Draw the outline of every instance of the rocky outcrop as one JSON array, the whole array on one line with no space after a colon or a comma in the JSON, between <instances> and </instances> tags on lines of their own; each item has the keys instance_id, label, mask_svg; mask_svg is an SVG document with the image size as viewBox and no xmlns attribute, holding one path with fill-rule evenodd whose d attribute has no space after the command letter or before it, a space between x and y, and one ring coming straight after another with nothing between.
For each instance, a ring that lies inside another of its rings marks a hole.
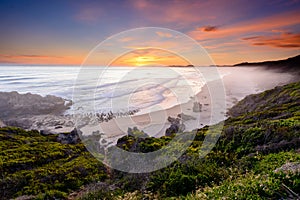
<instances>
[{"instance_id":1,"label":"rocky outcrop","mask_svg":"<svg viewBox=\"0 0 300 200\"><path fill-rule=\"evenodd\" d=\"M27 93L25 94L20 94L17 92L0 92L0 118L4 121L10 118L14 118L22 116L27 116L40 115L51 114L56 115L63 114L71 106L72 102L64 99L60 97L57 97L52 95L48 95L44 97L36 94Z\"/></svg>"},{"instance_id":2,"label":"rocky outcrop","mask_svg":"<svg viewBox=\"0 0 300 200\"><path fill-rule=\"evenodd\" d=\"M149 135L143 131L141 131L136 127L131 128L129 127L127 131L128 136L138 137L140 138L144 138L149 137Z\"/></svg>"},{"instance_id":3,"label":"rocky outcrop","mask_svg":"<svg viewBox=\"0 0 300 200\"><path fill-rule=\"evenodd\" d=\"M170 127L166 129L165 134L165 136L170 136L176 133L183 132L186 128L184 122L191 120L196 120L196 118L192 116L182 113L180 114L178 114L176 118L170 117L170 115L167 119L168 122L171 123Z\"/></svg>"},{"instance_id":4,"label":"rocky outcrop","mask_svg":"<svg viewBox=\"0 0 300 200\"><path fill-rule=\"evenodd\" d=\"M80 138L79 137L76 129L74 129L69 133L62 133L58 134L57 138L57 142L59 142L63 144L76 144L80 142Z\"/></svg>"},{"instance_id":5,"label":"rocky outcrop","mask_svg":"<svg viewBox=\"0 0 300 200\"><path fill-rule=\"evenodd\" d=\"M34 115L36 116L26 117L21 117L21 116L14 118L7 119L5 122L6 125L11 126L19 127L25 129L34 130L38 130L45 135L50 134L56 134L65 132L69 132L73 130L75 126L72 117L68 115L57 116L55 115Z\"/></svg>"},{"instance_id":6,"label":"rocky outcrop","mask_svg":"<svg viewBox=\"0 0 300 200\"><path fill-rule=\"evenodd\" d=\"M166 129L165 134L165 136L170 136L179 132L183 132L185 130L185 126L182 122L182 119L177 117L178 118L174 118L169 116L167 120L171 123L170 127Z\"/></svg>"},{"instance_id":7,"label":"rocky outcrop","mask_svg":"<svg viewBox=\"0 0 300 200\"><path fill-rule=\"evenodd\" d=\"M276 173L277 173L281 172L286 174L291 173L300 173L300 163L298 162L289 162L285 164L278 168L273 171Z\"/></svg>"},{"instance_id":8,"label":"rocky outcrop","mask_svg":"<svg viewBox=\"0 0 300 200\"><path fill-rule=\"evenodd\" d=\"M74 126L73 121L70 116L63 115L65 111L69 109L72 104L72 102L68 100L58 97L52 95L48 95L44 97L36 94L27 93L25 94L20 94L17 92L0 92L0 117L3 122L0 122L0 127L5 125L19 127L25 129L33 129L41 131L43 135L50 134L56 134L64 132L69 132L73 130Z\"/></svg>"},{"instance_id":9,"label":"rocky outcrop","mask_svg":"<svg viewBox=\"0 0 300 200\"><path fill-rule=\"evenodd\" d=\"M180 114L178 114L177 117L181 119L183 122L191 120L196 120L196 118L192 116L182 113Z\"/></svg>"}]
</instances>

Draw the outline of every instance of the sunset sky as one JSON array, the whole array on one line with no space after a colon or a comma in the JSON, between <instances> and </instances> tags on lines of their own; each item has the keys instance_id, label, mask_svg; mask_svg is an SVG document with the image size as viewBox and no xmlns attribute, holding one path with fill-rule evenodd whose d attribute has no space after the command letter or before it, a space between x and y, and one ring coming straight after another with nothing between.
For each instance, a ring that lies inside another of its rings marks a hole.
<instances>
[{"instance_id":1,"label":"sunset sky","mask_svg":"<svg viewBox=\"0 0 300 200\"><path fill-rule=\"evenodd\" d=\"M43 1L35 0L19 1L11 0L1 1L0 8L0 20L1 24L0 35L0 63L5 64L28 65L80 65L91 50L102 41L115 34L130 29L142 27L161 27L181 32L191 37L204 47L216 64L233 64L246 61L252 62L257 61L282 59L300 54L300 1L296 0L249 1L243 0L215 0L211 1L191 0L175 0L157 1L153 0L103 1ZM149 50L126 54L116 65L132 65L155 64L160 61L164 64L182 64L179 59L158 50ZM166 39L164 45L171 45L176 38L172 38L172 34L164 32L157 32L158 36ZM138 39L133 37L124 37L120 42L130 50L134 50L130 42ZM148 41L147 35L142 35L138 40ZM99 66L103 63L99 57ZM111 49L118 48L112 45Z\"/></svg>"}]
</instances>

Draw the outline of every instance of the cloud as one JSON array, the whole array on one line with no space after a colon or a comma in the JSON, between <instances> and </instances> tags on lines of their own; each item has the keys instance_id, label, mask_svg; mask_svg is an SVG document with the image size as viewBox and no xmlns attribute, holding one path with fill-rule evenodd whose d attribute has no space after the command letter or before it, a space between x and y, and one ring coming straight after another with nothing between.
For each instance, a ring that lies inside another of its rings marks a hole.
<instances>
[{"instance_id":1,"label":"cloud","mask_svg":"<svg viewBox=\"0 0 300 200\"><path fill-rule=\"evenodd\" d=\"M191 37L199 41L204 40L220 38L233 37L239 37L244 34L250 34L262 32L272 32L272 30L281 29L284 27L286 27L300 24L300 12L294 12L290 11L290 12L283 13L263 18L252 20L246 21L230 26L221 28L213 34L209 34L209 32L204 32L201 30L197 29L188 33Z\"/></svg>"},{"instance_id":2,"label":"cloud","mask_svg":"<svg viewBox=\"0 0 300 200\"><path fill-rule=\"evenodd\" d=\"M5 58L18 59L23 58L21 59L26 58L64 58L61 56L55 56L39 55L32 55L20 54L16 55L6 54L0 54L0 57Z\"/></svg>"},{"instance_id":3,"label":"cloud","mask_svg":"<svg viewBox=\"0 0 300 200\"><path fill-rule=\"evenodd\" d=\"M198 28L197 29L197 30L201 30L203 32L214 32L218 30L218 27L217 26L213 26L207 25L209 26L205 26Z\"/></svg>"},{"instance_id":4,"label":"cloud","mask_svg":"<svg viewBox=\"0 0 300 200\"><path fill-rule=\"evenodd\" d=\"M150 48L146 48L148 49L138 49L127 53L120 57L111 64L111 65L122 66L126 65L131 66L142 66L149 65L154 66L152 65L157 65L161 66L161 65L165 66L170 65L177 65L175 64L182 65L187 65L188 63L187 61L171 52L166 51L158 49Z\"/></svg>"},{"instance_id":5,"label":"cloud","mask_svg":"<svg viewBox=\"0 0 300 200\"><path fill-rule=\"evenodd\" d=\"M259 38L261 36L251 36L253 37L247 37L241 39L243 40L251 40Z\"/></svg>"},{"instance_id":6,"label":"cloud","mask_svg":"<svg viewBox=\"0 0 300 200\"><path fill-rule=\"evenodd\" d=\"M82 57L78 56L74 57L66 56L53 56L49 55L29 54L0 54L0 63L6 63L25 64L67 64L65 65L74 64L80 64L82 61Z\"/></svg>"},{"instance_id":7,"label":"cloud","mask_svg":"<svg viewBox=\"0 0 300 200\"><path fill-rule=\"evenodd\" d=\"M132 37L125 37L120 39L117 41L124 42L128 42L134 40L134 38Z\"/></svg>"},{"instance_id":8,"label":"cloud","mask_svg":"<svg viewBox=\"0 0 300 200\"><path fill-rule=\"evenodd\" d=\"M172 38L173 37L171 33L161 32L160 33L159 31L155 33L161 37L168 38Z\"/></svg>"},{"instance_id":9,"label":"cloud","mask_svg":"<svg viewBox=\"0 0 300 200\"><path fill-rule=\"evenodd\" d=\"M268 46L282 48L299 48L300 46L300 33L295 34L291 33L283 33L283 34L271 36L256 36L252 37L242 38L242 40L249 41L251 45L256 46Z\"/></svg>"},{"instance_id":10,"label":"cloud","mask_svg":"<svg viewBox=\"0 0 300 200\"><path fill-rule=\"evenodd\" d=\"M172 0L162 1L156 1L140 0L136 1L134 0L130 0L132 6L144 17L153 22L160 24L176 24L176 27L181 26L187 26L192 23L197 23L204 19L211 19L215 17L210 13L208 11L207 7L214 7L210 1L203 1L191 0L187 2L185 1Z\"/></svg>"}]
</instances>

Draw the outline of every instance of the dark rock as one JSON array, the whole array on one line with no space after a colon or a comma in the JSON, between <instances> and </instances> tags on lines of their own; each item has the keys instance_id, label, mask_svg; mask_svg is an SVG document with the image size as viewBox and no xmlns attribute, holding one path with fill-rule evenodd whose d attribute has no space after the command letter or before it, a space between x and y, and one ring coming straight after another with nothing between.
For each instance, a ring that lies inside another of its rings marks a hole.
<instances>
[{"instance_id":1,"label":"dark rock","mask_svg":"<svg viewBox=\"0 0 300 200\"><path fill-rule=\"evenodd\" d=\"M178 118L174 118L169 116L167 119L169 123L170 122L172 124L179 124L180 123L180 119Z\"/></svg>"},{"instance_id":2,"label":"dark rock","mask_svg":"<svg viewBox=\"0 0 300 200\"><path fill-rule=\"evenodd\" d=\"M46 130L40 130L40 134L44 136L46 136L52 134L50 131L51 130L44 129Z\"/></svg>"},{"instance_id":3,"label":"dark rock","mask_svg":"<svg viewBox=\"0 0 300 200\"><path fill-rule=\"evenodd\" d=\"M184 114L185 113L182 113L177 115L178 117L179 118L183 121L195 120L196 118L192 116Z\"/></svg>"},{"instance_id":4,"label":"dark rock","mask_svg":"<svg viewBox=\"0 0 300 200\"><path fill-rule=\"evenodd\" d=\"M194 102L193 107L193 112L201 112L202 110L202 104L198 102Z\"/></svg>"},{"instance_id":5,"label":"dark rock","mask_svg":"<svg viewBox=\"0 0 300 200\"><path fill-rule=\"evenodd\" d=\"M179 129L179 126L175 124L171 124L171 125L167 130L166 128L165 136L170 136L176 133L178 133Z\"/></svg>"},{"instance_id":6,"label":"dark rock","mask_svg":"<svg viewBox=\"0 0 300 200\"><path fill-rule=\"evenodd\" d=\"M50 95L44 97L36 94L26 93L28 94L20 94L17 92L0 92L0 116L3 119L13 118L19 116L30 116L35 115L52 114L59 115L64 113L69 108L72 103L71 101L67 101L63 98Z\"/></svg>"},{"instance_id":7,"label":"dark rock","mask_svg":"<svg viewBox=\"0 0 300 200\"><path fill-rule=\"evenodd\" d=\"M80 142L80 139L77 133L77 129L74 129L70 132L72 133L62 133L58 134L57 141L63 144L76 144Z\"/></svg>"},{"instance_id":8,"label":"dark rock","mask_svg":"<svg viewBox=\"0 0 300 200\"><path fill-rule=\"evenodd\" d=\"M143 131L141 131L136 127L131 128L129 127L127 131L128 136L136 137L140 138L144 138L149 137L149 135Z\"/></svg>"}]
</instances>

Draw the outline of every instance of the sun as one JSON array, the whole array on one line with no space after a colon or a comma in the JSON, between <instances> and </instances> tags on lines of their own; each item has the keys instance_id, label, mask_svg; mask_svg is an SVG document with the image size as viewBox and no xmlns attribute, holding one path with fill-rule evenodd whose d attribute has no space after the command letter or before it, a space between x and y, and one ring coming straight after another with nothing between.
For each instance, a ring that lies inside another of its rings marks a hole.
<instances>
[{"instance_id":1,"label":"sun","mask_svg":"<svg viewBox=\"0 0 300 200\"><path fill-rule=\"evenodd\" d=\"M139 56L135 58L135 65L138 66L143 66L148 65L154 62L155 62L155 58L150 56Z\"/></svg>"}]
</instances>

